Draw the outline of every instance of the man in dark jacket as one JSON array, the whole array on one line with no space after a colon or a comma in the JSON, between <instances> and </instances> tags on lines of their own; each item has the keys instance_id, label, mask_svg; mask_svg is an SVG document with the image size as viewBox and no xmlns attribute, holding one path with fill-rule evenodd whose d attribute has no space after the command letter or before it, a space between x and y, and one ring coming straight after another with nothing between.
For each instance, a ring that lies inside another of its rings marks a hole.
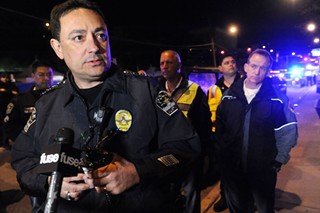
<instances>
[{"instance_id":1,"label":"man in dark jacket","mask_svg":"<svg viewBox=\"0 0 320 213\"><path fill-rule=\"evenodd\" d=\"M184 182L183 181L182 193L186 198L185 213L196 213L201 211L200 205L201 201L200 193L202 188L205 187L206 181L204 173L205 159L208 158L208 151L211 147L211 123L209 107L207 103L207 97L199 85L187 79L181 72L182 63L179 55L176 51L170 50L166 50L161 53L160 60L160 67L163 78L160 83L166 90L182 111L189 120L199 136L202 147L202 154L196 162L196 170L191 172Z\"/></svg>"},{"instance_id":2,"label":"man in dark jacket","mask_svg":"<svg viewBox=\"0 0 320 213\"><path fill-rule=\"evenodd\" d=\"M121 71L117 66L111 63L111 57L108 32L102 12L93 4L87 1L79 0L69 0L53 8L51 15L51 28L53 37L51 45L58 57L64 60L70 70L65 81L41 96L36 105L36 110L30 118L22 133L18 137L12 148L12 164L17 173L17 177L21 187L26 193L35 196L46 197L52 176L38 173L39 162L45 163L49 161L44 151L47 145L53 143L61 137L55 135L60 130L66 128L73 130L73 148L83 150L82 161L82 167L93 169L81 171L69 177L64 177L58 194L59 198L56 212L80 212L176 212L176 203L177 193L171 189L171 183L183 177L191 167L201 150L198 136L182 113L165 91L158 91L159 87L148 77ZM103 154L103 159L111 158L111 162L100 164L97 155ZM61 153L55 156L65 157L67 153ZM77 159L72 158L72 165L76 165ZM114 154L108 156L106 152Z\"/></svg>"},{"instance_id":3,"label":"man in dark jacket","mask_svg":"<svg viewBox=\"0 0 320 213\"><path fill-rule=\"evenodd\" d=\"M289 107L288 98L282 93L274 88L269 78L266 77L272 65L272 59L269 53L264 50L258 49L250 54L247 63L243 66L246 73L246 78L241 78L230 87L223 96L217 111L216 128L216 135L220 150L219 150L222 173L222 178L228 207L231 213L243 213L254 212L254 204L259 213L274 213L274 208L276 177L281 165L287 163L290 157L289 153L292 147L296 146L298 134L296 117L294 113Z\"/></svg>"},{"instance_id":4,"label":"man in dark jacket","mask_svg":"<svg viewBox=\"0 0 320 213\"><path fill-rule=\"evenodd\" d=\"M53 69L47 64L43 62L39 61L35 61L31 66L32 72L32 78L34 82L34 86L31 87L28 92L22 93L18 95L13 97L7 106L6 113L4 119L4 127L9 144L12 144L16 139L19 134L22 130L35 108L35 102L39 99L41 94L47 89L52 86L53 82Z\"/></svg>"},{"instance_id":5,"label":"man in dark jacket","mask_svg":"<svg viewBox=\"0 0 320 213\"><path fill-rule=\"evenodd\" d=\"M236 81L240 78L240 74L238 73L236 61L234 55L224 55L221 60L221 62L219 66L219 70L222 75L216 83L216 84L211 86L208 91L208 103L210 108L211 114L211 118L213 125L212 129L215 133L215 126L214 121L215 123L216 113L217 107L221 100L223 93ZM227 209L227 206L223 189L223 184L221 181L220 188L220 198L213 206L213 210L216 212L221 212ZM220 176L219 171L217 164L216 159L213 159L214 163L212 164L216 167L212 171L218 171L213 175ZM219 176L220 182L221 180Z\"/></svg>"},{"instance_id":6,"label":"man in dark jacket","mask_svg":"<svg viewBox=\"0 0 320 213\"><path fill-rule=\"evenodd\" d=\"M41 94L47 89L51 87L53 83L53 70L48 64L38 60L37 60L31 65L32 77L34 82L34 86L32 86L28 92L21 93L13 97L7 106L6 114L3 120L6 140L5 139L6 143L10 148L20 133L27 122L31 114L35 109L35 102L39 99ZM30 196L31 204L34 210L39 208L38 203L39 202L37 198Z\"/></svg>"}]
</instances>

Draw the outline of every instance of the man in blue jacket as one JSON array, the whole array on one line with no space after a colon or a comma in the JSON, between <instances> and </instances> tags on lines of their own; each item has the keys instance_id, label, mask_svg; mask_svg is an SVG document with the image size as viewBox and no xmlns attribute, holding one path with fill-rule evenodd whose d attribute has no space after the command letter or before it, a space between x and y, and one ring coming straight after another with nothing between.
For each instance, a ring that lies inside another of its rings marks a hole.
<instances>
[{"instance_id":1,"label":"man in blue jacket","mask_svg":"<svg viewBox=\"0 0 320 213\"><path fill-rule=\"evenodd\" d=\"M247 63L243 66L247 76L238 80L229 88L223 96L217 111L216 126L216 135L219 146L219 156L222 166L222 178L228 207L231 213L243 213L254 212L254 204L259 213L274 213L275 189L277 174L283 164L287 163L290 157L288 152L296 145L298 135L296 118L294 113L289 107L288 98L282 93L274 88L271 81L267 76L272 64L272 58L266 50L258 49L251 53L248 58Z\"/></svg>"}]
</instances>

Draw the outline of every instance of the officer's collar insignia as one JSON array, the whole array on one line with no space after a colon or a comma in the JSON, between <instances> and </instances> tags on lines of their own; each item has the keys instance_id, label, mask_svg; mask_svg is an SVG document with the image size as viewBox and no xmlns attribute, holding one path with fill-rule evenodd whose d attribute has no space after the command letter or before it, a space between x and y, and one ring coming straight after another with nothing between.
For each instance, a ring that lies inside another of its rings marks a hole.
<instances>
[{"instance_id":1,"label":"officer's collar insignia","mask_svg":"<svg viewBox=\"0 0 320 213\"><path fill-rule=\"evenodd\" d=\"M34 109L32 113L29 118L29 119L26 124L23 131L26 133L27 133L30 127L36 120L36 109Z\"/></svg>"},{"instance_id":2,"label":"officer's collar insignia","mask_svg":"<svg viewBox=\"0 0 320 213\"><path fill-rule=\"evenodd\" d=\"M163 111L170 116L175 113L178 109L178 107L172 98L171 99L167 92L163 90L159 92L157 97L156 99L156 103L159 108Z\"/></svg>"},{"instance_id":3,"label":"officer's collar insignia","mask_svg":"<svg viewBox=\"0 0 320 213\"><path fill-rule=\"evenodd\" d=\"M24 113L28 114L33 112L35 109L35 107L25 107L24 109Z\"/></svg>"},{"instance_id":4,"label":"officer's collar insignia","mask_svg":"<svg viewBox=\"0 0 320 213\"><path fill-rule=\"evenodd\" d=\"M122 109L122 110L117 111L115 115L115 122L118 129L123 132L127 132L130 128L132 123L132 116L130 112L126 110Z\"/></svg>"}]
</instances>

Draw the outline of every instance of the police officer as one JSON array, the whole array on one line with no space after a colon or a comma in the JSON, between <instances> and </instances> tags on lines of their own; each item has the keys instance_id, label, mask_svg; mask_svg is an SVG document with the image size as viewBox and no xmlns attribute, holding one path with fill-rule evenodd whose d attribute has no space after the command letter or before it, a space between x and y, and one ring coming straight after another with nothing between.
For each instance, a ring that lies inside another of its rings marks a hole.
<instances>
[{"instance_id":1,"label":"police officer","mask_svg":"<svg viewBox=\"0 0 320 213\"><path fill-rule=\"evenodd\" d=\"M31 65L32 77L34 84L28 92L22 93L12 98L7 107L6 113L4 119L4 128L6 133L7 139L11 144L16 138L22 130L31 114L34 110L35 102L39 99L41 94L47 89L52 86L53 82L53 69L47 64L38 60Z\"/></svg>"},{"instance_id":2,"label":"police officer","mask_svg":"<svg viewBox=\"0 0 320 213\"><path fill-rule=\"evenodd\" d=\"M10 147L16 139L19 134L23 129L29 118L31 114L35 109L35 102L39 99L41 94L47 89L52 86L53 82L53 70L48 64L38 60L36 60L31 66L32 77L34 84L28 92L18 94L18 95L13 97L7 106L6 113L4 119L4 127L6 139L5 138L5 143ZM38 203L37 199L31 196L30 198L31 204L34 209L38 209Z\"/></svg>"},{"instance_id":3,"label":"police officer","mask_svg":"<svg viewBox=\"0 0 320 213\"><path fill-rule=\"evenodd\" d=\"M87 150L88 146L93 151L98 143L106 146L107 151L114 154L111 163L102 165L92 171L85 174L82 170L76 175L63 178L60 193L60 199L57 208L57 212L177 212L175 202L177 194L171 190L171 183L184 176L200 153L199 139L193 129L175 103L170 99L165 91L160 91L158 86L148 77L121 71L117 66L111 63L111 57L108 32L103 14L96 6L88 1L80 0L69 0L53 8L51 15L51 28L53 36L51 40L51 45L58 57L64 60L70 70L65 81L55 88L42 95L36 104L36 110L30 118L22 133L18 137L12 148L12 164L16 172L21 188L31 195L46 197L51 177L47 175L37 173L41 152L62 127L74 130L73 148ZM113 131L118 132L110 142L105 144L104 139Z\"/></svg>"}]
</instances>

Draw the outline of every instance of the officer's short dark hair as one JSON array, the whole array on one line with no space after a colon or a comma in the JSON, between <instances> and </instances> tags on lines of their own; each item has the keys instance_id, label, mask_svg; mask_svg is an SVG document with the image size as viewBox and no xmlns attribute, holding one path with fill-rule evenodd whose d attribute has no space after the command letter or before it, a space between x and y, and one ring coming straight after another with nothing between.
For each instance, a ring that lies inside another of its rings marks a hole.
<instances>
[{"instance_id":1,"label":"officer's short dark hair","mask_svg":"<svg viewBox=\"0 0 320 213\"><path fill-rule=\"evenodd\" d=\"M32 73L35 74L38 67L47 67L51 68L51 66L46 62L38 60L37 60L33 62L31 66Z\"/></svg>"},{"instance_id":2,"label":"officer's short dark hair","mask_svg":"<svg viewBox=\"0 0 320 213\"><path fill-rule=\"evenodd\" d=\"M51 33L54 39L60 40L60 33L61 27L60 22L60 18L65 15L74 10L81 8L92 10L96 12L105 20L104 14L103 14L96 3L85 0L69 0L65 2L55 6L52 10L50 16L50 21Z\"/></svg>"},{"instance_id":3,"label":"officer's short dark hair","mask_svg":"<svg viewBox=\"0 0 320 213\"><path fill-rule=\"evenodd\" d=\"M232 57L235 61L236 59L235 55L231 54L224 54L222 55L221 56L219 61L219 65L222 65L223 60L228 57Z\"/></svg>"}]
</instances>

